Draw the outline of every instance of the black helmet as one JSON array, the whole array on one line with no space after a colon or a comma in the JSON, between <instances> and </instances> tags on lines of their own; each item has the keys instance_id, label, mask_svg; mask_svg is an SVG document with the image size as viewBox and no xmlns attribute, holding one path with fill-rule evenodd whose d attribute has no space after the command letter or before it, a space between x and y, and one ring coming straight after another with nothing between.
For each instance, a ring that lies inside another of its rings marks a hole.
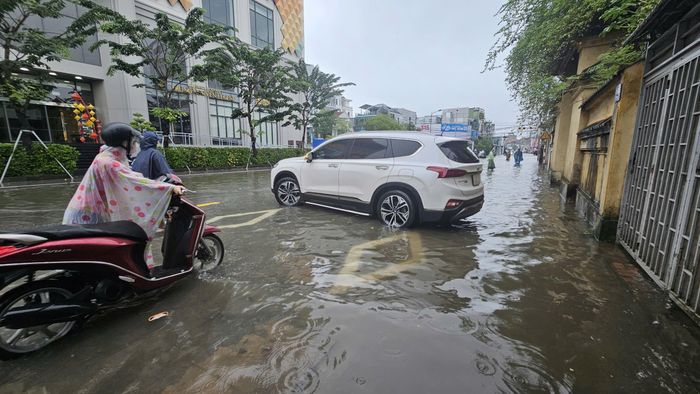
<instances>
[{"instance_id":1,"label":"black helmet","mask_svg":"<svg viewBox=\"0 0 700 394\"><path fill-rule=\"evenodd\" d=\"M113 122L104 127L101 133L101 137L105 145L113 147L124 147L123 142L127 141L127 148L131 140L132 137L141 138L141 134L126 123L117 122Z\"/></svg>"}]
</instances>

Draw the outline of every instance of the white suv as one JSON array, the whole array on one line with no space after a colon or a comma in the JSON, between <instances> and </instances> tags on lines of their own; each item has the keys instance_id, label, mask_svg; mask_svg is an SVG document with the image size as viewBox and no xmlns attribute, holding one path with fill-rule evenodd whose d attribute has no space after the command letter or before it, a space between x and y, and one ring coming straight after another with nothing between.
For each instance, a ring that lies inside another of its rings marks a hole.
<instances>
[{"instance_id":1,"label":"white suv","mask_svg":"<svg viewBox=\"0 0 700 394\"><path fill-rule=\"evenodd\" d=\"M385 224L392 227L407 227L420 222L454 223L476 213L481 209L484 200L483 185L481 181L482 164L470 149L467 141L414 132L389 131L385 132L363 132L346 134L325 142L304 157L285 159L276 164L271 173L272 191L280 205L294 206L304 203L367 216L375 215Z\"/></svg>"}]
</instances>

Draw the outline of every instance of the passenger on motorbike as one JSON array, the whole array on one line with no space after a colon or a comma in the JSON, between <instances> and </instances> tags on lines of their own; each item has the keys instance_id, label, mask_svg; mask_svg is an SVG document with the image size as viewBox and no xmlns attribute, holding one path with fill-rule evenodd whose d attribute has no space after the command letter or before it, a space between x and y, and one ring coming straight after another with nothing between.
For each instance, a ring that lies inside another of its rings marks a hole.
<instances>
[{"instance_id":1,"label":"passenger on motorbike","mask_svg":"<svg viewBox=\"0 0 700 394\"><path fill-rule=\"evenodd\" d=\"M148 131L143 133L143 137L140 143L140 151L132 163L131 167L135 171L150 179L169 179L173 181L177 184L181 182L180 178L176 176L168 164L163 154L156 148L161 139L155 132Z\"/></svg>"},{"instance_id":2,"label":"passenger on motorbike","mask_svg":"<svg viewBox=\"0 0 700 394\"><path fill-rule=\"evenodd\" d=\"M150 241L154 236L168 208L172 194L182 195L184 187L145 178L141 173L130 170L128 159L137 156L141 134L128 125L123 123L110 123L103 130L101 135L104 145L88 169L63 215L63 224L89 224L123 220L131 220L144 229ZM149 242L144 258L149 267L153 265L153 257Z\"/></svg>"}]
</instances>

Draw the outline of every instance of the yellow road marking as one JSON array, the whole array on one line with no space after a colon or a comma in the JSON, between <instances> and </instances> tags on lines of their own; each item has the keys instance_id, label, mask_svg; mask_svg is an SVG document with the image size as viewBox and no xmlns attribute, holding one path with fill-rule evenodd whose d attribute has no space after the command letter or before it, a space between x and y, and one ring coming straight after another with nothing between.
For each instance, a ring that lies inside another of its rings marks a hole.
<instances>
[{"instance_id":1,"label":"yellow road marking","mask_svg":"<svg viewBox=\"0 0 700 394\"><path fill-rule=\"evenodd\" d=\"M246 222L227 225L216 226L221 229L226 228L236 228L254 225L272 216L276 213L282 209L278 208L274 209L260 211L239 213L219 216L214 217L207 221L208 224L210 224L226 218L241 217L243 216L260 215Z\"/></svg>"},{"instance_id":2,"label":"yellow road marking","mask_svg":"<svg viewBox=\"0 0 700 394\"><path fill-rule=\"evenodd\" d=\"M385 277L397 274L421 263L423 258L422 239L419 232L405 232L405 231L381 239L369 241L353 246L349 251L344 264L338 275L338 281L334 285L330 292L337 293L341 288L347 291L347 288L358 285L357 280L363 283L372 280L379 280ZM377 247L399 241L408 241L409 255L407 259L399 263L390 263L385 267L376 271L364 274L359 274L363 256L367 251Z\"/></svg>"},{"instance_id":3,"label":"yellow road marking","mask_svg":"<svg viewBox=\"0 0 700 394\"><path fill-rule=\"evenodd\" d=\"M207 203L198 204L195 206L200 207L205 207L213 205L217 205L221 203L219 202L209 202Z\"/></svg>"}]
</instances>

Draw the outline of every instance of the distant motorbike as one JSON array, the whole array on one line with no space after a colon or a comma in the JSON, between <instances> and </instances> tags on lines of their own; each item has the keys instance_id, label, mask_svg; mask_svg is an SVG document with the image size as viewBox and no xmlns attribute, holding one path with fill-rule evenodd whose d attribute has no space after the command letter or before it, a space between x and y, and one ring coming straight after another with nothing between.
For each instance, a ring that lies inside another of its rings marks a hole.
<instances>
[{"instance_id":1,"label":"distant motorbike","mask_svg":"<svg viewBox=\"0 0 700 394\"><path fill-rule=\"evenodd\" d=\"M39 350L65 336L73 329L89 318L111 308L128 306L132 301L162 289L188 276L197 270L206 271L218 266L224 258L224 244L215 233L220 232L218 228L205 224L205 213L185 198L173 196L168 210L163 241L163 265L149 270L143 257L148 238L142 228L129 220L87 225L59 225L35 229L18 233L0 233L0 358L7 359Z\"/></svg>"}]
</instances>

